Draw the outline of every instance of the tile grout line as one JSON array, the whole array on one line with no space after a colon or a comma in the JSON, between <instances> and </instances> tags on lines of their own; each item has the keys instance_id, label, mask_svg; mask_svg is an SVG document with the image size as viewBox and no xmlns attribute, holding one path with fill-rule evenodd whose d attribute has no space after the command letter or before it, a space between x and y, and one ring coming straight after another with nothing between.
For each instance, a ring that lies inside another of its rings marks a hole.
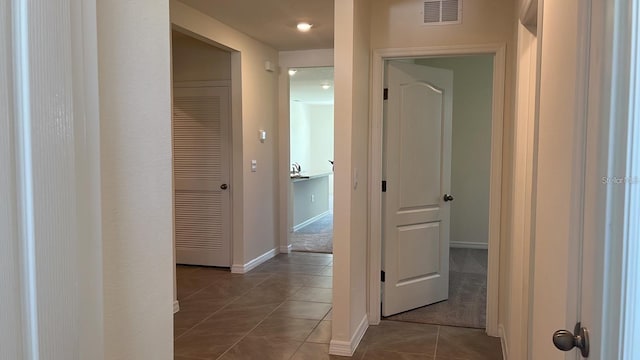
<instances>
[{"instance_id":1,"label":"tile grout line","mask_svg":"<svg viewBox=\"0 0 640 360\"><path fill-rule=\"evenodd\" d=\"M225 309L230 305L234 303L245 295L252 290L256 288L266 281L275 276L272 273L262 281L258 283L253 287L249 288L249 289L238 296L236 296L236 299L232 300L208 316L207 316L180 335L174 338L174 342L179 339L188 334L196 327L209 319L220 312ZM200 290L199 292L212 285L212 284Z\"/></svg>"},{"instance_id":2,"label":"tile grout line","mask_svg":"<svg viewBox=\"0 0 640 360\"><path fill-rule=\"evenodd\" d=\"M323 318L318 321L318 322L307 336L300 344L292 354L289 358L290 359L292 359L297 353L302 346L306 343L307 343L308 338L309 338L322 322L326 316L332 309L331 307L331 309L327 311L327 312L323 317Z\"/></svg>"},{"instance_id":3,"label":"tile grout line","mask_svg":"<svg viewBox=\"0 0 640 360\"><path fill-rule=\"evenodd\" d=\"M433 360L436 360L437 356L438 345L439 341L441 325L438 325L437 330L437 332L435 346L433 358Z\"/></svg>"},{"instance_id":4,"label":"tile grout line","mask_svg":"<svg viewBox=\"0 0 640 360\"><path fill-rule=\"evenodd\" d=\"M281 307L287 300L285 298L275 309L270 312L252 328L238 340L228 347L217 359L220 359L234 347L247 337L247 336L259 326L271 315Z\"/></svg>"},{"instance_id":5,"label":"tile grout line","mask_svg":"<svg viewBox=\"0 0 640 360\"><path fill-rule=\"evenodd\" d=\"M289 296L283 300L276 308L269 313L259 322L237 341L231 345L218 357L215 359L222 359L224 355L225 355L233 348L243 340L249 336L249 334L262 324L265 320L279 309L285 302L290 301ZM289 358L290 360L294 356L300 348L306 341L306 339L312 334L310 333L305 340L300 343L296 349ZM320 319L312 331L317 327L324 318L325 314L322 319ZM301 287L302 289L306 284L306 280ZM314 318L309 320L315 320Z\"/></svg>"},{"instance_id":6,"label":"tile grout line","mask_svg":"<svg viewBox=\"0 0 640 360\"><path fill-rule=\"evenodd\" d=\"M267 281L275 278L280 274L298 275L307 276L314 276L333 277L316 273L300 273L280 272L276 271L274 272L264 272L268 275L264 279L245 291L213 313L211 315L207 316L180 335L174 338L174 342L192 332L197 326L210 319L242 298L248 293L263 284ZM287 301L296 301L289 298L299 291L304 287L315 288L307 285L311 281L307 279L302 282L301 287L294 294L290 295L279 304L275 309L270 312L256 325L237 341L226 349L218 358L219 359L229 352L230 350L244 339L270 316L276 311ZM290 357L294 357L300 347L304 344L311 334L320 324L324 320L325 314L323 318L318 320L318 324L313 329L307 337L299 345ZM205 286L186 297L182 300L186 300L198 294L208 288L215 285L211 283ZM323 271L332 266L332 263L328 265L322 265ZM193 271L198 272L199 268ZM333 302L327 304L333 305ZM311 303L315 301L307 301ZM330 309L327 314L332 310Z\"/></svg>"}]
</instances>

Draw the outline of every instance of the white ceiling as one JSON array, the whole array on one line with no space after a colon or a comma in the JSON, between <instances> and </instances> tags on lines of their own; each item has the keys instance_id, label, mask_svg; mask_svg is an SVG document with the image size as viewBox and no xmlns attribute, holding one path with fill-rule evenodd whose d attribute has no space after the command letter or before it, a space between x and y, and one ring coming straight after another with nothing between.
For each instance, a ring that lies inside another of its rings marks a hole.
<instances>
[{"instance_id":1,"label":"white ceiling","mask_svg":"<svg viewBox=\"0 0 640 360\"><path fill-rule=\"evenodd\" d=\"M333 67L317 67L315 68L297 68L296 74L290 77L290 100L292 101L316 104L332 104L334 100L334 71ZM328 89L322 89L323 84L331 85Z\"/></svg>"},{"instance_id":2,"label":"white ceiling","mask_svg":"<svg viewBox=\"0 0 640 360\"><path fill-rule=\"evenodd\" d=\"M334 0L179 0L182 2L240 31L281 51L294 50L323 49L333 48L334 8ZM307 33L301 33L295 28L299 21L304 21L313 24L313 28Z\"/></svg>"}]
</instances>

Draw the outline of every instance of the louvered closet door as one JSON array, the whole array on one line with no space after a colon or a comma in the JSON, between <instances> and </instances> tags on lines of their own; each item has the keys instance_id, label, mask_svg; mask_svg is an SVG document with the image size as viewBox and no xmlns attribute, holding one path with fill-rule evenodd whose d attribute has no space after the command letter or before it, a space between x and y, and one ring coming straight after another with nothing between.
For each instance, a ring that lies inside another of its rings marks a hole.
<instances>
[{"instance_id":1,"label":"louvered closet door","mask_svg":"<svg viewBox=\"0 0 640 360\"><path fill-rule=\"evenodd\" d=\"M182 264L203 265L228 267L231 261L230 221L230 190L225 188L229 180L229 143L228 139L229 109L229 87L224 87L174 88L173 132L175 228L176 252L176 262Z\"/></svg>"}]
</instances>

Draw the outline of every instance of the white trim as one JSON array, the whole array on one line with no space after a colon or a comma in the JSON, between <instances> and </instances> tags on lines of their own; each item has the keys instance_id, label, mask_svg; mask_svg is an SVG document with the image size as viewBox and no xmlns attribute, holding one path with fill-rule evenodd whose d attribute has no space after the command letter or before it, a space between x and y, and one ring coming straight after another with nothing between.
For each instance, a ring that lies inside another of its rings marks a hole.
<instances>
[{"instance_id":1,"label":"white trim","mask_svg":"<svg viewBox=\"0 0 640 360\"><path fill-rule=\"evenodd\" d=\"M350 357L354 354L357 347L360 343L369 326L369 319L366 313L358 326L358 327L351 338L349 342L332 340L330 342L329 355L345 356Z\"/></svg>"},{"instance_id":2,"label":"white trim","mask_svg":"<svg viewBox=\"0 0 640 360\"><path fill-rule=\"evenodd\" d=\"M503 360L507 360L509 358L508 343L506 335L506 331L501 323L498 327L498 335L500 339L501 343L501 347L503 356Z\"/></svg>"},{"instance_id":3,"label":"white trim","mask_svg":"<svg viewBox=\"0 0 640 360\"><path fill-rule=\"evenodd\" d=\"M243 274L248 272L265 262L274 257L279 253L278 248L274 248L255 258L243 265L234 264L231 268L231 272L234 273Z\"/></svg>"},{"instance_id":4,"label":"white trim","mask_svg":"<svg viewBox=\"0 0 640 360\"><path fill-rule=\"evenodd\" d=\"M287 254L291 252L292 246L293 245L289 244L287 245L281 245L280 248L280 253L285 253Z\"/></svg>"},{"instance_id":5,"label":"white trim","mask_svg":"<svg viewBox=\"0 0 640 360\"><path fill-rule=\"evenodd\" d=\"M180 307L179 302L178 300L174 300L173 305L173 312L174 314L180 311Z\"/></svg>"},{"instance_id":6,"label":"white trim","mask_svg":"<svg viewBox=\"0 0 640 360\"><path fill-rule=\"evenodd\" d=\"M470 242L465 242L453 241L451 242L450 243L450 247L453 248L459 248L478 249L482 249L487 250L488 248L488 244L486 243Z\"/></svg>"},{"instance_id":7,"label":"white trim","mask_svg":"<svg viewBox=\"0 0 640 360\"><path fill-rule=\"evenodd\" d=\"M331 210L328 210L307 220L297 225L293 226L291 230L293 232L297 231L314 222L329 214Z\"/></svg>"},{"instance_id":8,"label":"white trim","mask_svg":"<svg viewBox=\"0 0 640 360\"><path fill-rule=\"evenodd\" d=\"M492 110L491 165L490 185L488 263L486 329L489 336L498 336L499 273L500 251L502 180L502 148L504 101L505 94L506 48L504 44L488 44L481 45L383 49L374 50L372 60L370 144L369 155L370 163L369 184L377 184L381 183L382 165L382 138L383 106L382 97L384 73L384 60L398 58L444 56L494 54ZM381 194L377 186L372 186L369 190L370 205L369 210L370 238L369 247L369 284L368 305L369 323L374 324L380 322L380 286L379 275L381 267L381 252L382 242L381 227L382 211Z\"/></svg>"}]
</instances>

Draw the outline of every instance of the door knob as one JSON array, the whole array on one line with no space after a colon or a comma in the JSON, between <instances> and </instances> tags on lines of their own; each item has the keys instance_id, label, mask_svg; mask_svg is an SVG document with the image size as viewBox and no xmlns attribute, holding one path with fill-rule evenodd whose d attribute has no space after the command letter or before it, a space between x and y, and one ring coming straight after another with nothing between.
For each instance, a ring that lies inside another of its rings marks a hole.
<instances>
[{"instance_id":1,"label":"door knob","mask_svg":"<svg viewBox=\"0 0 640 360\"><path fill-rule=\"evenodd\" d=\"M220 184L220 189L225 190L229 187L228 186L227 184L222 184L221 186Z\"/></svg>"},{"instance_id":2,"label":"door knob","mask_svg":"<svg viewBox=\"0 0 640 360\"><path fill-rule=\"evenodd\" d=\"M577 323L573 333L567 330L559 330L553 333L553 342L556 348L562 351L569 351L575 347L580 349L582 356L586 358L589 354L589 343L588 328L582 327L580 323Z\"/></svg>"},{"instance_id":3,"label":"door knob","mask_svg":"<svg viewBox=\"0 0 640 360\"><path fill-rule=\"evenodd\" d=\"M454 199L454 197L453 196L449 194L445 194L443 198L445 202L453 201Z\"/></svg>"}]
</instances>

